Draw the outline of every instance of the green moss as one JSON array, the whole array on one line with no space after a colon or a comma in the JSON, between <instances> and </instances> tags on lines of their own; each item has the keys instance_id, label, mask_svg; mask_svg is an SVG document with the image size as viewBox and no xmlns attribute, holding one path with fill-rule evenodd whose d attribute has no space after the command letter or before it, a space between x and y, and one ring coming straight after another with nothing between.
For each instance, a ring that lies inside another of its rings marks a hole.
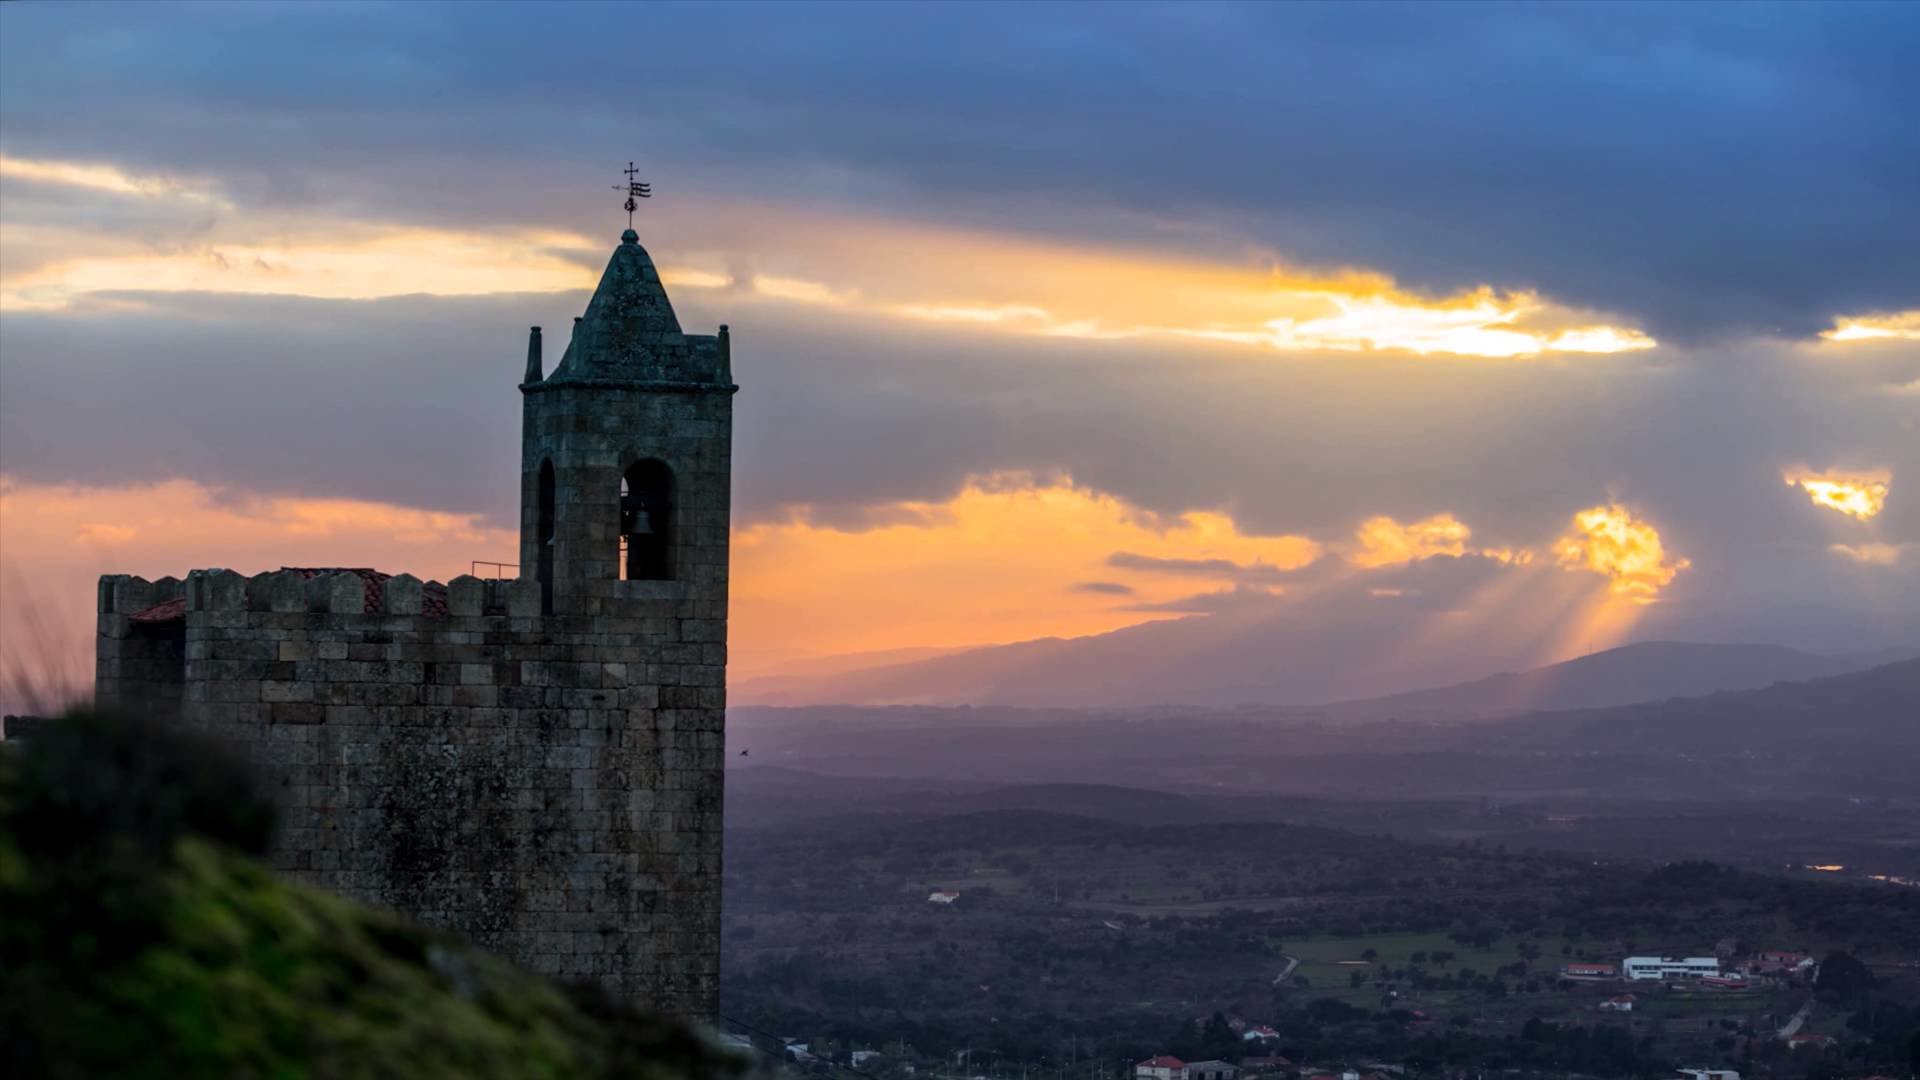
<instances>
[{"instance_id":1,"label":"green moss","mask_svg":"<svg viewBox=\"0 0 1920 1080\"><path fill-rule=\"evenodd\" d=\"M79 808L97 826L85 835L51 838L21 825L44 820L48 805L72 806L73 793L36 790L29 778L71 776L63 762L0 763L0 1074L54 1077L516 1077L725 1077L743 1074L745 1066L684 1024L644 1014L591 988L558 985L445 935L273 875L246 855L195 830L193 814L173 813L180 826L158 834L137 807ZM131 788L177 807L181 802L167 776ZM193 771L187 784L202 803L228 780ZM107 729L124 759L131 739L166 739L164 732ZM61 755L85 751L85 739L54 745Z\"/></svg>"}]
</instances>

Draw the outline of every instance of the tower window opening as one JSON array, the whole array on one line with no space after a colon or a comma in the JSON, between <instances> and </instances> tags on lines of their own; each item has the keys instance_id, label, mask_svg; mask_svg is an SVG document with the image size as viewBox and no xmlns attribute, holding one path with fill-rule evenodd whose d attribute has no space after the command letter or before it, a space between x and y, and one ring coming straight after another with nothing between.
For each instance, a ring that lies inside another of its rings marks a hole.
<instances>
[{"instance_id":1,"label":"tower window opening","mask_svg":"<svg viewBox=\"0 0 1920 1080\"><path fill-rule=\"evenodd\" d=\"M538 477L536 538L537 542L536 576L541 588L542 614L553 614L552 598L553 594L555 520L556 486L555 473L551 460L543 460Z\"/></svg>"},{"instance_id":2,"label":"tower window opening","mask_svg":"<svg viewBox=\"0 0 1920 1080\"><path fill-rule=\"evenodd\" d=\"M618 566L620 580L671 580L673 576L673 527L672 514L673 476L670 468L659 460L647 459L636 462L627 469L621 480Z\"/></svg>"}]
</instances>

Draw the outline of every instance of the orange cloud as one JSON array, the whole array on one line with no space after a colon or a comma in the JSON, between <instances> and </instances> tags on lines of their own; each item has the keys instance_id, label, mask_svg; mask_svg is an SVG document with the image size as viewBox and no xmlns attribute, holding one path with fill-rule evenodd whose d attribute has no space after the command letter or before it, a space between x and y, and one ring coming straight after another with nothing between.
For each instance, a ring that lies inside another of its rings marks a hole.
<instances>
[{"instance_id":1,"label":"orange cloud","mask_svg":"<svg viewBox=\"0 0 1920 1080\"><path fill-rule=\"evenodd\" d=\"M175 198L226 205L225 200L209 187L180 178L146 174L133 174L107 164L21 158L0 154L0 178L95 190L114 194L153 198Z\"/></svg>"},{"instance_id":2,"label":"orange cloud","mask_svg":"<svg viewBox=\"0 0 1920 1080\"><path fill-rule=\"evenodd\" d=\"M1891 471L1883 468L1856 472L1838 471L1815 472L1804 467L1794 467L1783 473L1784 483L1802 489L1813 503L1865 521L1877 516L1883 508L1890 489Z\"/></svg>"},{"instance_id":3,"label":"orange cloud","mask_svg":"<svg viewBox=\"0 0 1920 1080\"><path fill-rule=\"evenodd\" d=\"M823 655L886 649L902 645L949 647L1105 632L1154 617L1140 610L1180 601L1200 582L1228 587L1255 565L1284 570L1306 565L1320 555L1320 545L1304 537L1247 535L1225 513L1193 512L1169 518L1148 514L1118 497L1060 480L1048 481L1017 473L974 478L959 494L940 502L906 502L887 509L879 527L853 531L800 519L737 529L733 540L732 647L738 677L752 677L758 665L778 663L805 652ZM1107 584L1097 592L1074 586L1095 576ZM1114 552L1131 553L1133 561L1109 564ZM1153 568L1177 563L1183 568L1176 575Z\"/></svg>"},{"instance_id":4,"label":"orange cloud","mask_svg":"<svg viewBox=\"0 0 1920 1080\"><path fill-rule=\"evenodd\" d=\"M1680 572L1692 565L1686 558L1667 559L1659 532L1649 523L1634 516L1628 508L1616 503L1584 509L1573 516L1574 532L1559 539L1553 548L1562 568L1589 571L1607 576L1611 580L1610 591L1615 595L1642 603L1652 603Z\"/></svg>"},{"instance_id":5,"label":"orange cloud","mask_svg":"<svg viewBox=\"0 0 1920 1080\"><path fill-rule=\"evenodd\" d=\"M1442 514L1404 525L1391 517L1381 516L1368 519L1355 531L1358 548L1347 556L1356 566L1369 567L1402 564L1435 555L1463 555L1472 532L1469 527L1451 514Z\"/></svg>"},{"instance_id":6,"label":"orange cloud","mask_svg":"<svg viewBox=\"0 0 1920 1080\"><path fill-rule=\"evenodd\" d=\"M653 245L665 279L675 288L729 290L744 298L832 308L864 316L966 325L989 332L1092 339L1150 338L1221 341L1271 349L1517 358L1556 354L1597 354L1652 348L1653 338L1594 313L1556 304L1531 291L1483 287L1437 298L1401 288L1384 273L1345 268L1308 270L1286 265L1179 257L1160 252L1049 244L1022 237L870 218L833 217L815 209L693 198L687 219L721 223L686 245L667 234ZM0 157L0 176L98 191L152 203L191 201L212 218L169 250L143 250L114 242L86 215L51 221L0 220L13 267L0 273L0 298L12 309L61 309L92 293L141 290L264 293L359 299L425 292L446 295L573 290L591 287L596 259L612 240L549 230L448 230L315 217L277 207L270 218L231 202L197 180L131 175L109 165ZM596 253L586 264L562 256L567 251Z\"/></svg>"},{"instance_id":7,"label":"orange cloud","mask_svg":"<svg viewBox=\"0 0 1920 1080\"><path fill-rule=\"evenodd\" d=\"M1469 548L1472 530L1453 514L1443 513L1404 525L1389 516L1376 516L1363 522L1355 534L1356 546L1347 553L1348 562L1366 568L1404 564L1437 555L1460 556L1470 553L1510 564L1525 564L1531 561L1532 553L1523 549L1501 548Z\"/></svg>"},{"instance_id":8,"label":"orange cloud","mask_svg":"<svg viewBox=\"0 0 1920 1080\"><path fill-rule=\"evenodd\" d=\"M1920 340L1920 309L1906 311L1836 318L1833 327L1821 333L1823 339L1835 342L1850 342L1874 340Z\"/></svg>"}]
</instances>

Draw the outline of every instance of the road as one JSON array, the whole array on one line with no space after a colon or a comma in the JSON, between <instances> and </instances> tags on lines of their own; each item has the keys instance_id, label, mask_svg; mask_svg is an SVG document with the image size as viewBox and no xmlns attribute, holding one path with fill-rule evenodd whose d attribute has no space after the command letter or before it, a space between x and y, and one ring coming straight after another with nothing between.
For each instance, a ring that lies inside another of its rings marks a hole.
<instances>
[{"instance_id":1,"label":"road","mask_svg":"<svg viewBox=\"0 0 1920 1080\"><path fill-rule=\"evenodd\" d=\"M1290 977L1300 964L1299 957L1283 954L1282 958L1285 962L1285 966L1275 978L1272 985L1281 986Z\"/></svg>"},{"instance_id":2,"label":"road","mask_svg":"<svg viewBox=\"0 0 1920 1080\"><path fill-rule=\"evenodd\" d=\"M1778 1038L1784 1040L1789 1039L1796 1034L1799 1030L1810 1017L1813 1007L1813 1001L1810 997L1801 1007L1777 1033Z\"/></svg>"}]
</instances>

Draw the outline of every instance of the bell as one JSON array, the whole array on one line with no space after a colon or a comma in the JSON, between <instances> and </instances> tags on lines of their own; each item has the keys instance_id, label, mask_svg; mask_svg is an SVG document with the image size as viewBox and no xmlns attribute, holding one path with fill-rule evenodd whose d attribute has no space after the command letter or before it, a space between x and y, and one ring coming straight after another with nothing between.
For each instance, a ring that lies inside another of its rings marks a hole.
<instances>
[{"instance_id":1,"label":"bell","mask_svg":"<svg viewBox=\"0 0 1920 1080\"><path fill-rule=\"evenodd\" d=\"M653 534L650 509L640 500L630 494L622 497L621 516L621 534L631 536L649 536Z\"/></svg>"}]
</instances>

